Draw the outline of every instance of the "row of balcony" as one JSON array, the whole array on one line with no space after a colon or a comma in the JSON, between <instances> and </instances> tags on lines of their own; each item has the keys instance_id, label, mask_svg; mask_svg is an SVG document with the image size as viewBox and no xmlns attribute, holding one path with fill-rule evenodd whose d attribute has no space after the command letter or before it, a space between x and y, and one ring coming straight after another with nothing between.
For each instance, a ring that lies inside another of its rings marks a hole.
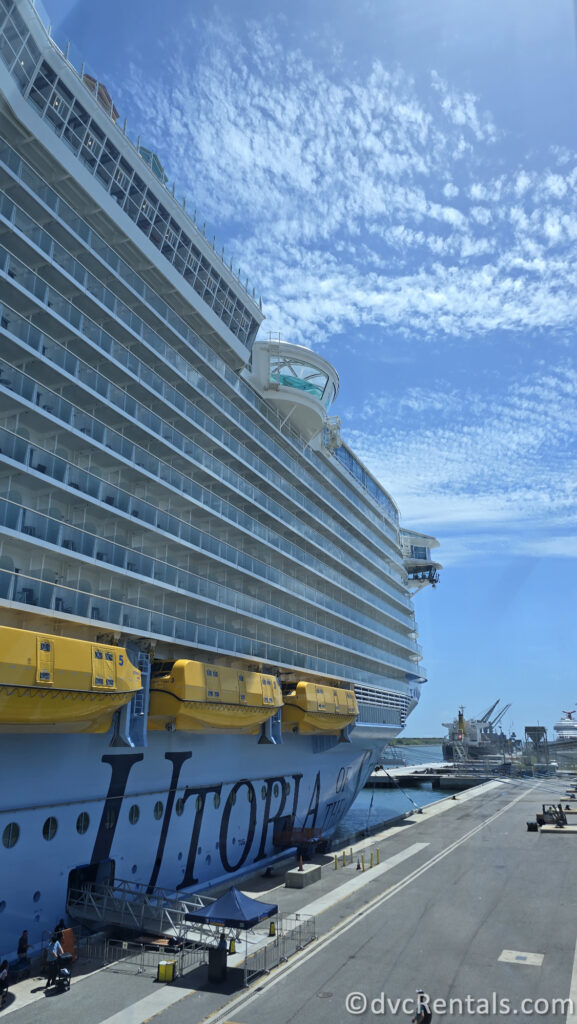
<instances>
[{"instance_id":1,"label":"row of balcony","mask_svg":"<svg viewBox=\"0 0 577 1024\"><path fill-rule=\"evenodd\" d=\"M183 545L191 551L217 559L224 565L245 572L309 603L319 604L328 610L349 618L355 614L348 604L343 604L342 597L355 598L368 609L374 623L374 612L379 611L390 620L397 621L402 629L415 630L413 612L396 611L386 602L336 573L328 572L326 565L324 574L317 574L316 587L306 582L315 576L301 560L286 573L278 569L279 559L275 556L273 564L268 564L225 540L218 538L179 518L175 511L166 511L154 503L113 485L110 480L106 480L38 447L26 440L0 427L0 450L4 459L10 459L15 466L33 471L48 483L55 495L54 487L61 487L67 503L73 498L77 504L79 494L91 504L97 515L104 510L109 518L113 513L117 521L129 522L132 534L135 521L142 525L142 530L151 530ZM335 600L328 592L327 582L334 587L338 596Z\"/></svg>"},{"instance_id":2,"label":"row of balcony","mask_svg":"<svg viewBox=\"0 0 577 1024\"><path fill-rule=\"evenodd\" d=\"M343 617L331 628L310 617L310 606L299 613L291 611L279 603L279 595L261 584L258 597L251 596L234 587L218 582L152 556L142 554L124 545L106 540L70 524L64 524L50 517L0 497L0 525L27 538L33 538L36 544L41 541L44 551L46 543L66 553L71 569L78 571L78 559L83 566L89 560L110 566L112 571L120 569L123 575L123 587L129 591L127 576L140 576L160 587L183 593L188 597L198 598L240 615L262 619L296 633L301 633L337 647L345 645L370 658L380 658L398 667L417 656L413 641L382 627L377 632L375 623L364 624L363 631L374 640L378 638L379 644L362 641L358 629L355 636L350 635L352 619ZM388 650L389 642L404 651L404 658L399 659ZM30 557L35 558L36 550L31 549Z\"/></svg>"},{"instance_id":3,"label":"row of balcony","mask_svg":"<svg viewBox=\"0 0 577 1024\"><path fill-rule=\"evenodd\" d=\"M222 416L222 394L207 382L184 360L179 368L195 393L196 402L188 401L179 390L165 381L123 344L101 328L89 317L14 256L6 254L2 257L6 272L23 289L32 294L71 326L91 348L98 348L125 370L147 395L166 403L169 415L183 416L183 425L193 423L226 451L233 452L239 463L251 467L259 478L271 483L297 507L300 533L306 526L304 520L309 517L318 524L319 516L314 517L317 505L305 499L302 490L291 484L286 475L286 458L279 464L282 474L271 467L270 459L264 460L252 452L250 446L238 440L238 430L234 433L221 427L214 417L207 416L199 409L197 393L209 401L216 415ZM157 363L164 346L164 362L173 357L167 345L105 286L92 275L56 241L4 196L0 198L0 216L38 248L75 283L83 297L90 296L98 304L112 311L121 322L118 328L127 336L127 342L144 341ZM367 535L366 526L359 521L356 525L355 547L372 564L379 560L385 539L372 531ZM145 425L181 449L187 438L146 409ZM79 359L74 360L66 348L57 353L57 341L49 345L43 338L42 353L77 376L82 365ZM346 526L332 515L328 517L323 509L319 511L327 530L349 543L356 516L351 514ZM107 396L110 404L131 410L138 405L119 388ZM269 448L267 433L252 430L251 445L257 436ZM389 553L400 562L398 547ZM373 542L370 550L364 543L364 536ZM84 380L89 374L89 368L83 367ZM102 377L91 370L94 381ZM390 540L393 535L392 528L388 527ZM114 386L104 378L109 389Z\"/></svg>"},{"instance_id":4,"label":"row of balcony","mask_svg":"<svg viewBox=\"0 0 577 1024\"><path fill-rule=\"evenodd\" d=\"M278 432L282 427L277 413L222 360L134 271L111 247L107 245L69 205L8 145L0 139L0 162L20 186L24 195L33 196L54 216L56 221L77 237L104 267L112 271L117 280L130 289L137 301L145 304L149 311L157 317L211 369L217 380L225 382L236 396L232 403L221 390L217 390L216 404L252 437L258 428L255 420L248 417L239 409L238 398L247 405ZM299 435L282 424L283 441L288 441L298 451L299 461L295 463L285 445L278 444L270 434L260 440L285 468L295 474L297 480L303 480L303 457L318 477L333 477L334 491L328 491L318 479L305 484L349 520L351 508L339 508L338 496L341 492L353 505L358 504L358 495L353 488L348 488L341 476L304 443ZM173 349L155 333L153 347L185 381L191 366ZM395 542L397 532L368 504L362 510L364 532L368 520ZM388 516L394 525L398 525L398 513L383 491ZM143 334L151 330L145 323Z\"/></svg>"},{"instance_id":5,"label":"row of balcony","mask_svg":"<svg viewBox=\"0 0 577 1024\"><path fill-rule=\"evenodd\" d=\"M0 387L27 403L34 411L41 410L42 419L53 418L67 425L71 434L81 435L84 444L88 438L92 444L96 443L105 455L105 460L108 464L113 454L129 468L123 470L126 489L134 491L137 477L151 476L173 491L185 497L197 513L215 514L224 522L285 556L300 567L305 564L307 569L345 588L355 586L352 578L343 576L342 567L342 554L335 548L333 565L304 551L303 548L262 524L242 510L201 485L188 474L182 473L141 449L116 431L90 416L84 410L38 385L35 381L11 367L0 362ZM77 470L71 478L75 485L95 497L100 496L102 481L98 476ZM396 600L397 592L387 583L359 567L356 575L375 589L375 597L388 590ZM107 484L107 503L122 508L129 500L131 515L134 505L125 492L120 491L122 498L118 502ZM78 447L78 439L61 437L59 442ZM357 583L358 596L371 601L366 587L359 588ZM213 457L202 452L204 464L210 466ZM99 472L110 477L110 466L99 467ZM47 468L48 461L43 457L36 462ZM353 573L356 567L348 563L347 568ZM283 524L281 509L278 523ZM22 321L25 330L31 329Z\"/></svg>"},{"instance_id":6,"label":"row of balcony","mask_svg":"<svg viewBox=\"0 0 577 1024\"><path fill-rule=\"evenodd\" d=\"M215 652L222 656L237 656L279 668L294 669L303 673L319 674L330 678L382 687L387 683L386 668L382 660L373 661L374 671L363 667L363 661L356 652L337 661L311 651L324 645L314 643L307 645L300 636L298 650L273 641L272 635L280 632L270 628L259 630L256 623L246 623L243 634L226 629L226 614L204 605L206 623L198 622L191 607L183 608L184 617L150 608L154 594L138 595L143 603L130 603L127 599L117 600L87 591L81 591L19 572L0 569L0 601L23 605L39 613L50 612L56 615L69 615L93 623L97 621L102 630L124 631L195 650ZM222 620L222 625L211 625L210 618Z\"/></svg>"},{"instance_id":7,"label":"row of balcony","mask_svg":"<svg viewBox=\"0 0 577 1024\"><path fill-rule=\"evenodd\" d=\"M95 179L123 207L130 218L175 268L179 275L189 279L186 272L202 254L190 235L194 236L204 254L202 261L210 273L206 274L214 287L214 292L207 293L206 287L200 293L207 305L215 309L217 297L229 298L229 305L219 302L222 314L220 318L249 350L262 317L258 315L252 298L253 313L239 293L242 286L240 275L231 290L226 283L234 281L232 273L219 266L216 251L207 259L210 249L205 240L201 241L197 226L189 223L185 232L183 222L189 220L183 210L166 191L165 201L159 201L156 191L159 178L155 176L155 187L147 187L144 179L148 176L138 150L110 119L106 121L107 129L102 128L101 110L85 90L85 81L54 45L47 52L45 33L34 38L32 25L26 23L17 11L13 10L0 30L0 56L15 79L19 89L32 108L67 146ZM87 110L92 104L98 112L95 119ZM81 94L75 96L68 86L72 86ZM42 59L41 49L50 60ZM167 211L171 205L175 218ZM243 290L250 299L246 285Z\"/></svg>"}]
</instances>

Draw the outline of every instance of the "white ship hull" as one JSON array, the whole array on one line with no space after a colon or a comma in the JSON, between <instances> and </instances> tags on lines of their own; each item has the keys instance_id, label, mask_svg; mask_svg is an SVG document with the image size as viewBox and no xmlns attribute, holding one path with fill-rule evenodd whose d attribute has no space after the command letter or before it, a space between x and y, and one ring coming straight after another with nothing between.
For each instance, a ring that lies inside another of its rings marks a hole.
<instances>
[{"instance_id":1,"label":"white ship hull","mask_svg":"<svg viewBox=\"0 0 577 1024\"><path fill-rule=\"evenodd\" d=\"M318 829L328 840L373 770L383 739L375 747L362 741L345 743L289 735L281 745L258 744L256 737L193 737L153 734L146 750L114 751L100 737L84 736L34 737L34 757L19 736L3 736L0 764L3 779L11 779L0 829L16 818L20 829L18 871L11 876L10 906L1 918L2 947L7 950L26 920L36 932L49 930L65 913L70 874L81 866L98 865L112 859L116 878L179 891L201 891L209 885L271 863L282 851L273 841L278 830ZM47 822L52 817L58 823L54 835L47 840Z\"/></svg>"}]
</instances>

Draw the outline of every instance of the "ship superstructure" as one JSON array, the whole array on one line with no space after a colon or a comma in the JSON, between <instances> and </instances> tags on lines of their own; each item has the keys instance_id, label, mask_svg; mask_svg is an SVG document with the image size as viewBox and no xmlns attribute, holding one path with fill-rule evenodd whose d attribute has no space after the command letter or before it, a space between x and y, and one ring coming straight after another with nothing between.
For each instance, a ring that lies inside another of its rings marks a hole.
<instances>
[{"instance_id":1,"label":"ship superstructure","mask_svg":"<svg viewBox=\"0 0 577 1024\"><path fill-rule=\"evenodd\" d=\"M443 758L449 761L474 760L493 756L509 754L518 749L520 744L513 732L509 737L502 730L500 724L511 707L510 702L497 710L500 701L496 700L479 718L465 718L464 707L460 707L456 718L452 722L442 723L448 732L442 746Z\"/></svg>"},{"instance_id":2,"label":"ship superstructure","mask_svg":"<svg viewBox=\"0 0 577 1024\"><path fill-rule=\"evenodd\" d=\"M337 372L320 354L282 340L256 340L263 317L260 305L171 193L157 155L128 139L107 87L76 69L55 43L29 0L0 0L0 335L0 760L3 778L10 777L0 821L0 930L6 952L23 927L49 928L65 910L68 890L114 876L181 890L201 887L279 855L278 835L309 827L328 838L368 777L384 745L402 729L425 680L410 594L437 579L433 537L401 529L395 502L345 444L330 409L340 387Z\"/></svg>"}]
</instances>

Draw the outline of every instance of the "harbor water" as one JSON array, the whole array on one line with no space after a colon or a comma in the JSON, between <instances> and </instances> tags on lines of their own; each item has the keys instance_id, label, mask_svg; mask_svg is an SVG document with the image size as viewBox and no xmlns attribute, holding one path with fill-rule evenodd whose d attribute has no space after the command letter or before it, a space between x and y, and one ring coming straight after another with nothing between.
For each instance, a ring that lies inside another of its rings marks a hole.
<instances>
[{"instance_id":1,"label":"harbor water","mask_svg":"<svg viewBox=\"0 0 577 1024\"><path fill-rule=\"evenodd\" d=\"M452 794L454 790L433 790L432 783L424 783L417 787L412 786L404 791L401 785L391 788L374 788L369 781L366 787L361 791L336 832L333 841L335 846L346 841L348 837L362 831L369 830L414 809L436 801ZM441 745L429 745L401 746L387 747L383 761L384 768L399 766L439 763L443 760Z\"/></svg>"}]
</instances>

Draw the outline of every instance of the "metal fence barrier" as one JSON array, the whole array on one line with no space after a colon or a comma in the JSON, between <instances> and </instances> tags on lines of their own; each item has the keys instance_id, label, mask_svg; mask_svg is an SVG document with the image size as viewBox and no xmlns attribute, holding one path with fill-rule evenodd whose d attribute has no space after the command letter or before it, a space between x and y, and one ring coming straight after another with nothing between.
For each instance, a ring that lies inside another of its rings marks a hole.
<instances>
[{"instance_id":1,"label":"metal fence barrier","mask_svg":"<svg viewBox=\"0 0 577 1024\"><path fill-rule=\"evenodd\" d=\"M159 964L166 960L175 962L175 977L179 977L208 962L210 947L186 942L181 948L140 943L108 938L95 940L88 937L79 946L78 952L81 957L116 972L157 977ZM265 922L266 928L251 930L245 938L258 946L244 959L244 982L246 986L254 976L266 973L286 960L316 938L316 921L313 916L297 915L280 915L275 920L275 936L270 936L270 921ZM239 952L242 956L243 939L238 934Z\"/></svg>"},{"instance_id":2,"label":"metal fence barrier","mask_svg":"<svg viewBox=\"0 0 577 1024\"><path fill-rule=\"evenodd\" d=\"M312 916L295 914L297 915L279 915L276 926L276 935L267 940L257 949L246 957L244 965L244 985L248 985L249 981L259 974L266 973L299 951L316 938L316 919Z\"/></svg>"},{"instance_id":3,"label":"metal fence barrier","mask_svg":"<svg viewBox=\"0 0 577 1024\"><path fill-rule=\"evenodd\" d=\"M157 977L159 963L169 960L176 962L175 976L179 976L207 962L208 958L208 950L194 946L184 946L179 949L168 947L154 948L150 945L115 939L105 939L98 942L85 941L79 949L80 955L112 970L121 973L140 974Z\"/></svg>"}]
</instances>

